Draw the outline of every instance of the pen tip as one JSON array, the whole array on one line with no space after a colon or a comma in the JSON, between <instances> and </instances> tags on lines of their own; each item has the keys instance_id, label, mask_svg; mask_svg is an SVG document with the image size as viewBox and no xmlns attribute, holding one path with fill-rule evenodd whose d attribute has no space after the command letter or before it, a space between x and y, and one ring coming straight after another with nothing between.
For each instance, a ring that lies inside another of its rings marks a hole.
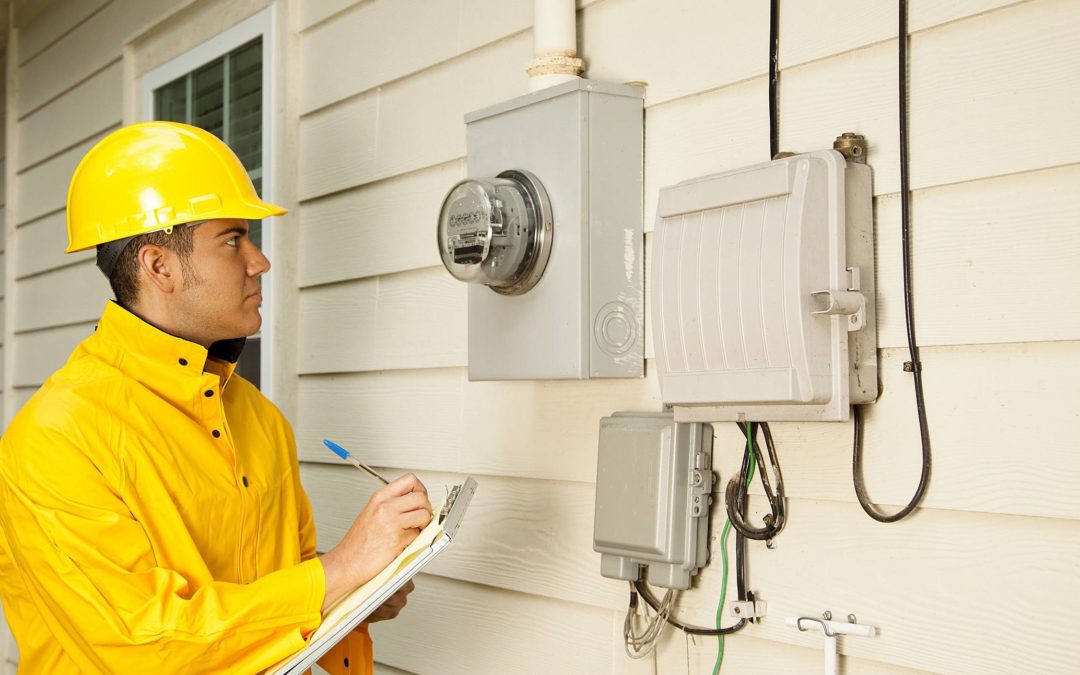
<instances>
[{"instance_id":1,"label":"pen tip","mask_svg":"<svg viewBox=\"0 0 1080 675\"><path fill-rule=\"evenodd\" d=\"M324 439L323 442L329 449L343 459L347 458L349 454L346 450L335 443L327 439Z\"/></svg>"}]
</instances>

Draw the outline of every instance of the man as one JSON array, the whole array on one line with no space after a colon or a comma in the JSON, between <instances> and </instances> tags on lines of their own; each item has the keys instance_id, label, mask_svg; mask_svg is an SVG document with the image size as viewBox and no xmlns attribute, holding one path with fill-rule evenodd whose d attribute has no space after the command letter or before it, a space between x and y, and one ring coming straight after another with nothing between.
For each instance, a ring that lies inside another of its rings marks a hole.
<instances>
[{"instance_id":1,"label":"man","mask_svg":"<svg viewBox=\"0 0 1080 675\"><path fill-rule=\"evenodd\" d=\"M260 200L239 160L224 143L198 127L153 121L120 128L91 149L75 171L67 196L68 252L98 247L98 263L109 278L118 301L108 303L96 330L24 406L0 440L0 589L4 612L20 648L20 672L259 672L301 648L328 605L374 576L410 542L432 515L424 485L409 473L374 494L339 545L317 558L311 508L300 482L293 432L278 409L233 371L244 339L260 329L260 279L270 264L248 237L247 220L283 214L285 209ZM339 672L371 672L371 650L365 627L352 634L323 667ZM392 618L404 603L407 590L389 601L374 618Z\"/></svg>"}]
</instances>

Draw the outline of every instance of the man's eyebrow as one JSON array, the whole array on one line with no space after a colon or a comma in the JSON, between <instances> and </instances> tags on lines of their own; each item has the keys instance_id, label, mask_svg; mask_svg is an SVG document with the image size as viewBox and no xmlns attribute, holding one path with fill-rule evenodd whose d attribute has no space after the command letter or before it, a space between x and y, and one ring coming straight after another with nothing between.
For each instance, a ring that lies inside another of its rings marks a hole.
<instances>
[{"instance_id":1,"label":"man's eyebrow","mask_svg":"<svg viewBox=\"0 0 1080 675\"><path fill-rule=\"evenodd\" d=\"M247 236L249 231L247 227L237 225L224 230L215 235L218 238L225 236L237 235Z\"/></svg>"}]
</instances>

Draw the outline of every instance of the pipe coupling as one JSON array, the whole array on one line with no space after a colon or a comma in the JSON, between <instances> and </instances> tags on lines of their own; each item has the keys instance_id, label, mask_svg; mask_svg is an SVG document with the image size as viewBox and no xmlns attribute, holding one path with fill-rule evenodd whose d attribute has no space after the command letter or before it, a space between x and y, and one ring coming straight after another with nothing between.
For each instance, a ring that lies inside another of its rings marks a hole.
<instances>
[{"instance_id":1,"label":"pipe coupling","mask_svg":"<svg viewBox=\"0 0 1080 675\"><path fill-rule=\"evenodd\" d=\"M582 59L578 58L573 50L560 50L560 51L537 54L535 58L528 63L526 70L530 78L542 75L566 74L578 77L584 69L584 63Z\"/></svg>"}]
</instances>

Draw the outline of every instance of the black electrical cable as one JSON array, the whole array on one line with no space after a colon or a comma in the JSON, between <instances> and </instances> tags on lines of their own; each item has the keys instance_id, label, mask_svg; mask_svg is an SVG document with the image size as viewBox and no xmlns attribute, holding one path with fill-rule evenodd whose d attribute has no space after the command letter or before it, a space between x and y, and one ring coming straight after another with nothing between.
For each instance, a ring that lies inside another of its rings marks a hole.
<instances>
[{"instance_id":1,"label":"black electrical cable","mask_svg":"<svg viewBox=\"0 0 1080 675\"><path fill-rule=\"evenodd\" d=\"M908 348L910 361L905 364L905 370L912 371L922 451L922 468L919 483L913 496L907 505L894 514L888 515L878 511L866 492L862 471L862 417L858 406L853 406L854 437L853 444L853 476L855 492L862 508L872 519L885 523L896 522L911 513L921 502L928 488L931 469L931 449L923 390L922 369L915 332L910 254L911 249L908 206L910 201L908 171L907 120L907 71L908 67L907 48L908 37L907 24L907 0L899 0L899 118L901 222L904 301Z\"/></svg>"},{"instance_id":2,"label":"black electrical cable","mask_svg":"<svg viewBox=\"0 0 1080 675\"><path fill-rule=\"evenodd\" d=\"M740 619L732 626L720 628L709 628L685 624L669 615L665 618L670 625L689 634L706 636L727 635L734 633L744 628L747 623L747 619ZM752 598L752 593L746 590L747 585L745 561L745 538L736 534L736 578L738 598L742 601ZM655 611L659 612L660 604L647 585L640 579L632 583L638 595ZM634 598L632 597L630 606L634 606Z\"/></svg>"},{"instance_id":3,"label":"black electrical cable","mask_svg":"<svg viewBox=\"0 0 1080 675\"><path fill-rule=\"evenodd\" d=\"M771 0L770 5L769 67L769 75L768 98L770 116L769 120L770 126L770 160L776 157L779 152L778 119L777 91L778 79L778 70L779 10L778 6L779 0Z\"/></svg>"},{"instance_id":4,"label":"black electrical cable","mask_svg":"<svg viewBox=\"0 0 1080 675\"><path fill-rule=\"evenodd\" d=\"M706 636L727 635L734 633L745 627L747 623L747 619L740 619L732 626L720 628L709 628L685 624L669 615L665 618L670 625L689 634ZM736 533L736 579L738 599L742 601L752 598L752 593L747 591L747 584L745 559L745 538ZM653 610L658 612L660 604L646 584L639 579L632 583L637 592ZM744 509L748 506L744 503L740 508ZM635 601L631 597L631 607Z\"/></svg>"},{"instance_id":5,"label":"black electrical cable","mask_svg":"<svg viewBox=\"0 0 1080 675\"><path fill-rule=\"evenodd\" d=\"M740 601L752 599L753 594L747 590L746 551L746 539L736 531L736 576L737 596ZM740 619L732 626L720 628L708 628L685 624L669 615L666 620L670 625L689 634L706 636L727 635L734 633L744 628L747 623L747 619ZM659 603L646 584L642 580L633 581L633 586L637 592L654 611L659 611ZM743 516L747 516L748 504L744 493L739 493L737 507ZM745 479L749 469L749 455L744 454L740 474ZM630 598L633 607L634 598Z\"/></svg>"},{"instance_id":6,"label":"black electrical cable","mask_svg":"<svg viewBox=\"0 0 1080 675\"><path fill-rule=\"evenodd\" d=\"M726 502L728 517L737 533L747 538L757 540L770 540L778 535L786 523L786 494L781 470L771 431L767 423L761 423L753 426L753 432L750 431L751 423L738 425L747 441L744 456L744 474L729 481L726 491ZM765 519L765 526L760 528L750 525L745 516L737 506L745 500L749 482L746 469L751 446L756 461L759 466L758 472L771 512ZM776 487L774 491L760 447L760 443L752 442L751 435L756 439L758 428L761 428L765 436L769 459L769 463L776 480Z\"/></svg>"},{"instance_id":7,"label":"black electrical cable","mask_svg":"<svg viewBox=\"0 0 1080 675\"><path fill-rule=\"evenodd\" d=\"M746 554L746 538L736 530L736 574L737 596L741 601L749 598L747 587L747 573L745 560ZM739 501L737 505L739 513L745 518L748 514L749 505L745 491L739 493ZM744 453L739 476L748 477L750 457L748 453Z\"/></svg>"},{"instance_id":8,"label":"black electrical cable","mask_svg":"<svg viewBox=\"0 0 1080 675\"><path fill-rule=\"evenodd\" d=\"M666 620L669 624L686 633L694 635L714 636L719 635L729 635L742 629L747 623L747 619L740 619L732 626L716 629L685 624L668 615ZM647 585L641 579L632 583L636 591L654 611L658 611L659 603Z\"/></svg>"}]
</instances>

